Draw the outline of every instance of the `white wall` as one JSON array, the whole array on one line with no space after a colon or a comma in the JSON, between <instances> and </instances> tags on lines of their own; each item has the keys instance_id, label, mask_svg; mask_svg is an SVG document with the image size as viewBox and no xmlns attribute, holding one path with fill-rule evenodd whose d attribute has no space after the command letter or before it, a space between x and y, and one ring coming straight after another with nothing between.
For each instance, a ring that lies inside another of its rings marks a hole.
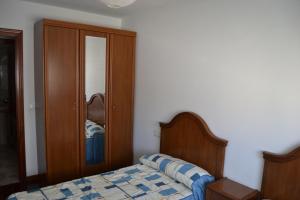
<instances>
[{"instance_id":1,"label":"white wall","mask_svg":"<svg viewBox=\"0 0 300 200\"><path fill-rule=\"evenodd\" d=\"M23 30L24 38L24 77L24 99L25 121L25 134L27 175L29 176L37 173L37 161L36 142L35 119L35 114L34 105L35 101L34 90L34 42L33 38L34 34L34 23L43 18L48 18L91 24L112 27L121 27L121 19L109 17L61 8L50 6L19 1L20 0L0 0L0 27L3 28L19 29ZM30 109L30 104L33 104L33 109Z\"/></svg>"},{"instance_id":2,"label":"white wall","mask_svg":"<svg viewBox=\"0 0 300 200\"><path fill-rule=\"evenodd\" d=\"M194 111L205 119L214 133L219 136L228 139L229 143L226 154L225 175L250 186L260 188L262 162L261 151L266 150L280 153L285 152L300 143L300 58L300 0L253 0L249 1L239 0L175 0L167 6L131 16L123 20L123 26L138 31L137 50L136 93L135 107L134 148L136 156L146 153L159 151L159 138L153 135L158 130L158 121L168 121L176 113L180 111Z\"/></svg>"},{"instance_id":3,"label":"white wall","mask_svg":"<svg viewBox=\"0 0 300 200\"><path fill-rule=\"evenodd\" d=\"M95 94L100 93L105 94L105 90L106 64L106 38L88 36L86 37L85 50L86 48L85 55L85 85L86 101L89 101L91 97Z\"/></svg>"}]
</instances>

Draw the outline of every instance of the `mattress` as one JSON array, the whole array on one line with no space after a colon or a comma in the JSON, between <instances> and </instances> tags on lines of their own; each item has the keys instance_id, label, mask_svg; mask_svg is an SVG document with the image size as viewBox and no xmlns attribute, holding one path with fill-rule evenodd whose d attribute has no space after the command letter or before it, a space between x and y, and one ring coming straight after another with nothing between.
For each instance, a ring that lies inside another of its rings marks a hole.
<instances>
[{"instance_id":1,"label":"mattress","mask_svg":"<svg viewBox=\"0 0 300 200\"><path fill-rule=\"evenodd\" d=\"M158 200L163 199L186 200L194 200L192 191L180 182L176 181L163 173L145 165L139 164L124 168L114 171L75 180L43 188L33 191L22 192L11 195L7 200L39 200L46 199L50 200L59 199L67 199L90 200L96 199L115 200L127 200L131 199L144 200Z\"/></svg>"}]
</instances>

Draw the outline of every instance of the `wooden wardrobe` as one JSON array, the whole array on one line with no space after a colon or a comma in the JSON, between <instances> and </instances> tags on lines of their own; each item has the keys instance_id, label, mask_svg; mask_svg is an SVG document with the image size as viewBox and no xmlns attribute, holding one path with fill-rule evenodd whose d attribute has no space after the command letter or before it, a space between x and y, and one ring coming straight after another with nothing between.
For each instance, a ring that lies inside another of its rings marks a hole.
<instances>
[{"instance_id":1,"label":"wooden wardrobe","mask_svg":"<svg viewBox=\"0 0 300 200\"><path fill-rule=\"evenodd\" d=\"M135 46L136 32L65 22L45 19L35 24L35 81L36 103L36 121L39 173L46 173L48 183L52 184L88 175L95 174L127 166L133 164L133 151L132 144L134 84ZM84 119L86 115L85 105L87 100L84 92L84 62L85 58L84 49L85 43L83 37L87 35L103 37L106 41L105 107L105 160L102 164L89 167L85 166Z\"/></svg>"}]
</instances>

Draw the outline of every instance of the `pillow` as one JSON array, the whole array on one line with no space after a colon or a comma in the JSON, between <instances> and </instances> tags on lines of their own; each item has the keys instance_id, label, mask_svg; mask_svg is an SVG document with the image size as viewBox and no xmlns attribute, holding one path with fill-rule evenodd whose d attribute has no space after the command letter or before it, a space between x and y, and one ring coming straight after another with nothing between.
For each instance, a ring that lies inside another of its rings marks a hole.
<instances>
[{"instance_id":1,"label":"pillow","mask_svg":"<svg viewBox=\"0 0 300 200\"><path fill-rule=\"evenodd\" d=\"M182 160L175 160L175 161L171 163L166 167L165 174L182 183L191 189L193 189L193 184L199 182L199 181L212 182L214 179L214 177L210 175L207 171L191 163L186 162Z\"/></svg>"},{"instance_id":2,"label":"pillow","mask_svg":"<svg viewBox=\"0 0 300 200\"><path fill-rule=\"evenodd\" d=\"M95 134L103 134L105 131L105 129L101 126L94 122L89 120L86 120L86 130L85 135L86 133L86 138L90 138L94 137Z\"/></svg>"},{"instance_id":3,"label":"pillow","mask_svg":"<svg viewBox=\"0 0 300 200\"><path fill-rule=\"evenodd\" d=\"M210 175L207 171L191 163L189 163L183 160L179 159L163 154L155 154L151 155L145 155L140 158L140 162L147 166L151 167L164 173L177 181L182 183L191 189L193 189L193 185L194 183L199 184L199 182L201 182L208 183L213 181L214 177ZM205 188L203 188L204 190L205 192Z\"/></svg>"},{"instance_id":4,"label":"pillow","mask_svg":"<svg viewBox=\"0 0 300 200\"><path fill-rule=\"evenodd\" d=\"M165 172L166 167L169 163L173 162L173 157L163 154L154 154L150 155L145 155L141 157L139 159L141 163L147 166L160 171L163 172Z\"/></svg>"}]
</instances>

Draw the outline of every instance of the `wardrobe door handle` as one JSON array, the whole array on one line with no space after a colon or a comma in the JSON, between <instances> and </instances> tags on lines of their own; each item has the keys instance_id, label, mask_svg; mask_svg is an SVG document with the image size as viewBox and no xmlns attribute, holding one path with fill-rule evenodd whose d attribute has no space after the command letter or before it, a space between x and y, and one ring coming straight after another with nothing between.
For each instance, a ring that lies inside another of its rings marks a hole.
<instances>
[{"instance_id":1,"label":"wardrobe door handle","mask_svg":"<svg viewBox=\"0 0 300 200\"><path fill-rule=\"evenodd\" d=\"M117 106L115 105L112 106L113 111L116 111L117 110Z\"/></svg>"}]
</instances>

